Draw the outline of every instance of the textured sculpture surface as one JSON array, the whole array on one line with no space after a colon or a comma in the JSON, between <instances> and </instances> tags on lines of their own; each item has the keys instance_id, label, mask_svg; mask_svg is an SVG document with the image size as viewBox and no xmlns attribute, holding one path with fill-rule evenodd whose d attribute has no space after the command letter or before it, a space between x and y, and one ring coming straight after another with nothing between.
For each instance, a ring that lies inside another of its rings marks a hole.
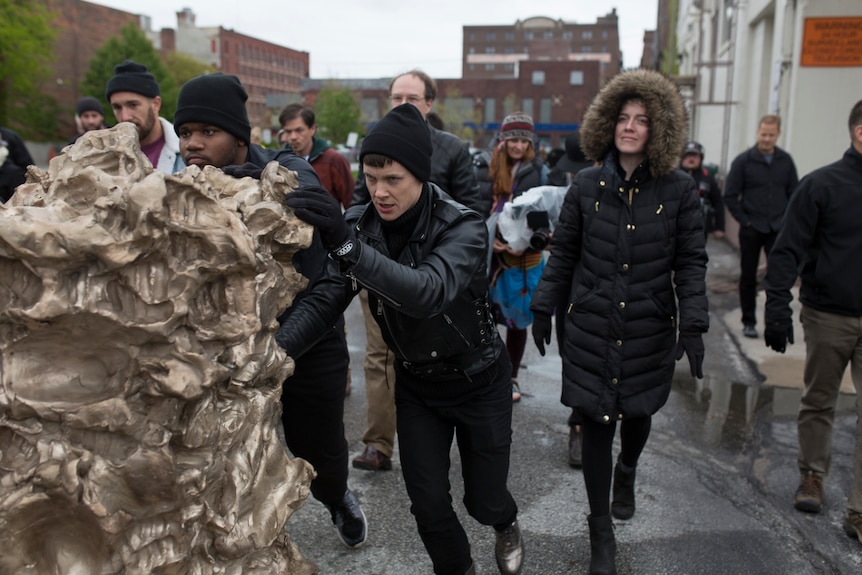
<instances>
[{"instance_id":1,"label":"textured sculpture surface","mask_svg":"<svg viewBox=\"0 0 862 575\"><path fill-rule=\"evenodd\" d=\"M173 177L154 171L140 150L133 125L121 124L113 129L89 132L51 161L46 172L30 166L27 181L0 211L0 574L305 574L317 571L295 546L282 526L307 497L313 470L305 461L289 458L278 438L280 384L293 372L293 364L275 344L276 318L306 282L291 266L291 256L311 241L312 228L295 218L283 204L284 194L298 185L295 174L271 162L258 180L230 178L217 169L190 167Z\"/></svg>"}]
</instances>

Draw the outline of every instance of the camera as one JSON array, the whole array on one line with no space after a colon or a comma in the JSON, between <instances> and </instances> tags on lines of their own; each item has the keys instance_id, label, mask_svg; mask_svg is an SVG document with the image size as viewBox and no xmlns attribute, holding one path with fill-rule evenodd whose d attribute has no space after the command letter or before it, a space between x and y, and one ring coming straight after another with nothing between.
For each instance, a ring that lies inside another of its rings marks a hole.
<instances>
[{"instance_id":1,"label":"camera","mask_svg":"<svg viewBox=\"0 0 862 575\"><path fill-rule=\"evenodd\" d=\"M547 247L550 241L550 223L547 211L531 211L526 214L526 220L528 228L533 230L529 240L529 247L535 251L542 251Z\"/></svg>"}]
</instances>

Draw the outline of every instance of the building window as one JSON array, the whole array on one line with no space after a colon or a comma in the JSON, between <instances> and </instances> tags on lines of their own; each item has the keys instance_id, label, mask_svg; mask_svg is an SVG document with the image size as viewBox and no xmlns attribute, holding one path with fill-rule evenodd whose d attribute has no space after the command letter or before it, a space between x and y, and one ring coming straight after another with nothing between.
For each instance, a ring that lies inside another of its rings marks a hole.
<instances>
[{"instance_id":1,"label":"building window","mask_svg":"<svg viewBox=\"0 0 862 575\"><path fill-rule=\"evenodd\" d=\"M494 54L495 52L495 47L491 46L485 48L485 53L488 54Z\"/></svg>"},{"instance_id":2,"label":"building window","mask_svg":"<svg viewBox=\"0 0 862 575\"><path fill-rule=\"evenodd\" d=\"M545 72L540 70L534 70L532 73L532 85L545 85Z\"/></svg>"},{"instance_id":3,"label":"building window","mask_svg":"<svg viewBox=\"0 0 862 575\"><path fill-rule=\"evenodd\" d=\"M532 117L533 115L534 102L532 98L524 98L523 100L522 111L526 114Z\"/></svg>"},{"instance_id":4,"label":"building window","mask_svg":"<svg viewBox=\"0 0 862 575\"><path fill-rule=\"evenodd\" d=\"M514 32L505 32L504 37L505 40L509 41L513 41L514 39Z\"/></svg>"},{"instance_id":5,"label":"building window","mask_svg":"<svg viewBox=\"0 0 862 575\"><path fill-rule=\"evenodd\" d=\"M474 71L475 69L475 65L471 63L471 64L468 65L468 69L471 71Z\"/></svg>"},{"instance_id":6,"label":"building window","mask_svg":"<svg viewBox=\"0 0 862 575\"><path fill-rule=\"evenodd\" d=\"M504 70L509 71L514 71L514 64L512 63L506 63L508 64L504 64Z\"/></svg>"},{"instance_id":7,"label":"building window","mask_svg":"<svg viewBox=\"0 0 862 575\"><path fill-rule=\"evenodd\" d=\"M496 118L495 115L495 98L486 98L484 101L484 122L489 123L494 122Z\"/></svg>"},{"instance_id":8,"label":"building window","mask_svg":"<svg viewBox=\"0 0 862 575\"><path fill-rule=\"evenodd\" d=\"M470 41L474 41L475 39L475 34L474 32L470 32L468 36L468 38Z\"/></svg>"},{"instance_id":9,"label":"building window","mask_svg":"<svg viewBox=\"0 0 862 575\"><path fill-rule=\"evenodd\" d=\"M587 40L593 39L592 38L592 31L587 30L582 32L582 39Z\"/></svg>"},{"instance_id":10,"label":"building window","mask_svg":"<svg viewBox=\"0 0 862 575\"><path fill-rule=\"evenodd\" d=\"M551 123L551 98L541 98L540 101L539 123Z\"/></svg>"},{"instance_id":11,"label":"building window","mask_svg":"<svg viewBox=\"0 0 862 575\"><path fill-rule=\"evenodd\" d=\"M581 52L584 53L591 53L592 51L592 47L589 45L584 45L586 46L582 46Z\"/></svg>"},{"instance_id":12,"label":"building window","mask_svg":"<svg viewBox=\"0 0 862 575\"><path fill-rule=\"evenodd\" d=\"M524 32L524 39L527 40L533 40L533 32L529 31L525 31L527 32Z\"/></svg>"},{"instance_id":13,"label":"building window","mask_svg":"<svg viewBox=\"0 0 862 575\"><path fill-rule=\"evenodd\" d=\"M495 64L491 63L490 64L486 63L485 66L485 70L488 71L493 71L495 68Z\"/></svg>"},{"instance_id":14,"label":"building window","mask_svg":"<svg viewBox=\"0 0 862 575\"><path fill-rule=\"evenodd\" d=\"M573 32L571 31L564 31L562 34L562 38L565 40L571 40L573 37Z\"/></svg>"},{"instance_id":15,"label":"building window","mask_svg":"<svg viewBox=\"0 0 862 575\"><path fill-rule=\"evenodd\" d=\"M543 38L546 39L553 39L554 36L553 31L545 31L543 34Z\"/></svg>"},{"instance_id":16,"label":"building window","mask_svg":"<svg viewBox=\"0 0 862 575\"><path fill-rule=\"evenodd\" d=\"M494 41L496 40L496 36L495 32L487 32L485 37L486 41Z\"/></svg>"},{"instance_id":17,"label":"building window","mask_svg":"<svg viewBox=\"0 0 862 575\"><path fill-rule=\"evenodd\" d=\"M570 73L570 85L575 86L580 86L584 84L584 75L583 71L579 70L571 70Z\"/></svg>"},{"instance_id":18,"label":"building window","mask_svg":"<svg viewBox=\"0 0 862 575\"><path fill-rule=\"evenodd\" d=\"M471 46L470 46L468 51L470 55L475 53L475 47Z\"/></svg>"}]
</instances>

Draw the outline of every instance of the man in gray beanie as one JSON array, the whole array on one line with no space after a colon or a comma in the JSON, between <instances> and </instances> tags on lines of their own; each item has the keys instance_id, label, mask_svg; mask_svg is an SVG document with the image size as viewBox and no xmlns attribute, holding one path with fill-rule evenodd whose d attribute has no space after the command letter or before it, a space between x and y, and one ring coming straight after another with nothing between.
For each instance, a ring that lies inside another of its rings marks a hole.
<instances>
[{"instance_id":1,"label":"man in gray beanie","mask_svg":"<svg viewBox=\"0 0 862 575\"><path fill-rule=\"evenodd\" d=\"M148 70L146 66L130 60L126 60L114 68L115 74L106 84L106 98L109 102L118 122L130 122L134 124L138 132L142 151L157 170L170 174L180 171L185 167L179 155L179 145L170 122L158 116L161 105L160 88L155 78Z\"/></svg>"},{"instance_id":2,"label":"man in gray beanie","mask_svg":"<svg viewBox=\"0 0 862 575\"><path fill-rule=\"evenodd\" d=\"M507 487L511 439L511 364L490 312L486 265L488 235L482 215L454 201L436 185L430 182L432 146L428 126L418 109L407 102L391 110L364 139L360 157L372 203L353 207L342 215L340 204L330 196L300 189L288 195L286 201L298 217L317 227L331 261L326 270L327 280L319 282L282 325L276 340L292 357L315 345L319 335L341 314L361 287L367 289L370 307L395 360L395 406L402 471L418 529L436 574L476 574L469 542L452 506L449 481L451 441L456 436L462 461L467 513L483 524L493 526L496 534L495 556L502 575L520 574L524 553L517 517L517 506Z\"/></svg>"}]
</instances>

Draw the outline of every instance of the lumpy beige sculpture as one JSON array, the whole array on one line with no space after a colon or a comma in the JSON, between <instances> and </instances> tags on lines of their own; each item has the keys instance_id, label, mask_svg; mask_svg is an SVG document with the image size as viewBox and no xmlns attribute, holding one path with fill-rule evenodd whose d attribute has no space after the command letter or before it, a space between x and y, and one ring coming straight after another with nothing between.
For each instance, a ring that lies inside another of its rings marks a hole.
<instances>
[{"instance_id":1,"label":"lumpy beige sculpture","mask_svg":"<svg viewBox=\"0 0 862 575\"><path fill-rule=\"evenodd\" d=\"M293 364L275 344L276 318L305 282L292 268L291 256L310 242L312 230L283 208L283 197L297 183L295 174L271 162L259 180L233 178L216 169L191 167L172 177L154 171L140 151L134 126L122 123L113 129L87 133L50 163L47 173L30 166L27 182L0 211L0 574L314 574L317 568L298 551L283 528L289 515L304 502L314 472L305 461L289 458L278 437L280 383L293 372Z\"/></svg>"}]
</instances>

